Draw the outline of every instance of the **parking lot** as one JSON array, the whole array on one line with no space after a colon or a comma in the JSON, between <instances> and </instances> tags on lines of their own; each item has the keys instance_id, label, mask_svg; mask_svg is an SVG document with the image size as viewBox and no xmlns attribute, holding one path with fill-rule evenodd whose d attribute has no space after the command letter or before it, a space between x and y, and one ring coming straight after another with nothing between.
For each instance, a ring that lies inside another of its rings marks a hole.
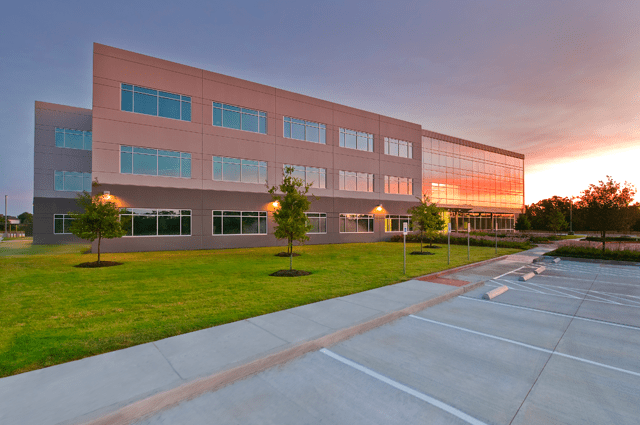
<instances>
[{"instance_id":1,"label":"parking lot","mask_svg":"<svg viewBox=\"0 0 640 425\"><path fill-rule=\"evenodd\" d=\"M494 273L481 288L322 350L310 353L281 366L270 369L216 391L205 394L147 418L139 423L150 424L246 423L301 424L329 423L333 424L414 423L449 424L637 424L640 415L640 268L564 261L545 264L547 270L525 282L518 279L540 265L520 262L516 255L512 259L446 276L455 279L474 281L490 272ZM490 301L481 300L483 293L502 284L510 287L507 292Z\"/></svg>"}]
</instances>

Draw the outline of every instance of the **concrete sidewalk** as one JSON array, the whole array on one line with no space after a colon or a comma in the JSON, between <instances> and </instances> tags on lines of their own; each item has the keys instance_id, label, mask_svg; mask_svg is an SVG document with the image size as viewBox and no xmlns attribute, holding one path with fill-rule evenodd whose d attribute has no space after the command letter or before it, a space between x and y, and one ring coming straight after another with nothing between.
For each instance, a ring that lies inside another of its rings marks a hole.
<instances>
[{"instance_id":1,"label":"concrete sidewalk","mask_svg":"<svg viewBox=\"0 0 640 425\"><path fill-rule=\"evenodd\" d=\"M114 419L127 405L142 408L161 407L161 401L171 404L171 397L163 396L188 397L211 390L300 355L332 344L477 288L504 268L512 268L515 263L528 263L549 249L537 248L522 253L441 273L470 283L460 288L416 279L347 296L323 301L211 328L47 368L0 379L0 424L72 424L90 422L100 418L103 423L125 423L121 412L119 421ZM152 400L151 404L144 405L144 400Z\"/></svg>"}]
</instances>

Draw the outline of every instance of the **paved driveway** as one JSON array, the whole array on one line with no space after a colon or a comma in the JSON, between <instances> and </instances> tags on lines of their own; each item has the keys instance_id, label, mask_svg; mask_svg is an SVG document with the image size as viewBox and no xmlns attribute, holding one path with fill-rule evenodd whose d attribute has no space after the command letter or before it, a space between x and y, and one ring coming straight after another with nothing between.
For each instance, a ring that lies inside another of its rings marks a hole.
<instances>
[{"instance_id":1,"label":"paved driveway","mask_svg":"<svg viewBox=\"0 0 640 425\"><path fill-rule=\"evenodd\" d=\"M310 353L279 367L270 369L212 393L205 394L143 420L143 424L318 424L430 423L436 424L638 424L640 416L640 268L563 261L557 264L546 264L547 270L524 283L518 278L539 265L523 265L514 259L512 265L507 262L466 270L446 277L470 281L493 272L484 287L360 335L326 349ZM492 301L481 300L482 292L505 284L511 289Z\"/></svg>"}]
</instances>

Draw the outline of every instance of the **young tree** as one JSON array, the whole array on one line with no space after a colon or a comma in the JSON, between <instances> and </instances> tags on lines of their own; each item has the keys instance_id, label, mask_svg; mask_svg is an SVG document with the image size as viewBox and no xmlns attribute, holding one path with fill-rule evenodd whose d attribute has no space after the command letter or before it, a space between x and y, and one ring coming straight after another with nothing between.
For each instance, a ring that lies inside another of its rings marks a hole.
<instances>
[{"instance_id":1,"label":"young tree","mask_svg":"<svg viewBox=\"0 0 640 425\"><path fill-rule=\"evenodd\" d=\"M517 219L515 225L515 230L522 231L526 231L531 230L532 226L531 222L526 214L520 214Z\"/></svg>"},{"instance_id":2,"label":"young tree","mask_svg":"<svg viewBox=\"0 0 640 425\"><path fill-rule=\"evenodd\" d=\"M546 219L548 228L555 233L557 233L561 230L565 229L568 225L564 215L560 210L556 209L550 211L547 215Z\"/></svg>"},{"instance_id":3,"label":"young tree","mask_svg":"<svg viewBox=\"0 0 640 425\"><path fill-rule=\"evenodd\" d=\"M591 230L595 230L601 232L602 242L602 249L604 254L605 245L606 232L613 231L626 230L633 224L632 221L635 216L634 207L630 206L636 191L634 186L626 182L623 184L613 181L612 176L607 176L607 181L599 181L598 185L591 184L587 190L583 190L579 204L580 208L584 211L584 216L588 225Z\"/></svg>"},{"instance_id":4,"label":"young tree","mask_svg":"<svg viewBox=\"0 0 640 425\"><path fill-rule=\"evenodd\" d=\"M441 215L442 210L437 207L435 203L431 203L429 197L425 196L422 198L417 198L420 202L419 204L413 207L409 208L407 212L412 216L411 218L413 226L419 231L420 237L420 242L421 254L423 251L423 237L427 236L431 247L433 239L439 231L443 230L445 223Z\"/></svg>"},{"instance_id":5,"label":"young tree","mask_svg":"<svg viewBox=\"0 0 640 425\"><path fill-rule=\"evenodd\" d=\"M307 234L313 227L305 213L309 210L311 202L307 197L311 184L306 184L302 179L291 176L294 170L293 167L286 167L283 173L283 182L278 186L274 186L269 189L269 192L272 196L273 201L278 202L279 206L273 214L274 220L277 225L275 229L274 234L277 239L287 239L287 253L290 259L290 271L292 270L293 242L297 241L302 244L309 239ZM278 190L284 195L276 195Z\"/></svg>"},{"instance_id":6,"label":"young tree","mask_svg":"<svg viewBox=\"0 0 640 425\"><path fill-rule=\"evenodd\" d=\"M78 206L82 208L83 212L69 212L68 214L74 219L70 228L71 233L82 239L92 242L98 238L98 255L97 264L100 265L100 246L102 238L110 239L124 236L126 232L122 227L119 218L120 210L115 203L108 200L101 194L92 195L87 192L83 192L76 201Z\"/></svg>"}]
</instances>

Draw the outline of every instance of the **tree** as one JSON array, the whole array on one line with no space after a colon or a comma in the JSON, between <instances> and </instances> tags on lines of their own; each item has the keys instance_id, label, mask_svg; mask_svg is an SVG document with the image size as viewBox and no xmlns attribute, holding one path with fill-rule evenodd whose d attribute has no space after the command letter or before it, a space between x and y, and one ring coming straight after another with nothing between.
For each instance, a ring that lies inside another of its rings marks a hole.
<instances>
[{"instance_id":1,"label":"tree","mask_svg":"<svg viewBox=\"0 0 640 425\"><path fill-rule=\"evenodd\" d=\"M441 215L442 210L437 207L435 203L431 203L429 197L425 196L422 198L417 198L420 202L419 204L413 207L409 208L407 212L412 216L411 220L414 227L419 231L420 237L420 242L421 254L423 251L423 239L426 235L432 248L432 242L439 231L443 230L445 223Z\"/></svg>"},{"instance_id":2,"label":"tree","mask_svg":"<svg viewBox=\"0 0 640 425\"><path fill-rule=\"evenodd\" d=\"M291 176L295 168L291 167L286 167L283 173L283 182L278 186L274 186L269 189L269 192L272 196L273 201L279 203L279 208L272 214L277 225L274 232L274 236L278 239L287 239L287 253L290 259L290 271L292 270L293 242L297 241L302 244L309 239L307 234L313 227L305 213L309 210L311 202L306 196L312 184L307 184L300 178ZM283 196L275 194L278 190L283 193Z\"/></svg>"},{"instance_id":3,"label":"tree","mask_svg":"<svg viewBox=\"0 0 640 425\"><path fill-rule=\"evenodd\" d=\"M547 215L546 220L548 229L556 233L557 233L561 230L565 229L568 225L564 215L560 210L556 209L550 211Z\"/></svg>"},{"instance_id":4,"label":"tree","mask_svg":"<svg viewBox=\"0 0 640 425\"><path fill-rule=\"evenodd\" d=\"M102 238L110 239L124 236L127 232L123 229L119 218L120 210L114 202L108 200L101 194L92 195L87 192L83 192L76 201L78 206L82 208L83 212L70 212L68 213L73 220L70 230L72 234L91 242L98 239L98 255L97 264L100 265L100 246Z\"/></svg>"},{"instance_id":5,"label":"tree","mask_svg":"<svg viewBox=\"0 0 640 425\"><path fill-rule=\"evenodd\" d=\"M525 207L525 214L531 224L531 229L542 230L546 230L550 229L550 222L553 221L559 222L560 218L557 212L560 212L564 218L565 223L570 220L571 202L569 198L554 196L553 197L541 200L538 202Z\"/></svg>"},{"instance_id":6,"label":"tree","mask_svg":"<svg viewBox=\"0 0 640 425\"><path fill-rule=\"evenodd\" d=\"M25 232L25 236L33 236L33 216L32 214L27 212L23 212L22 214L18 215L18 219L20 219L20 224L21 229Z\"/></svg>"},{"instance_id":7,"label":"tree","mask_svg":"<svg viewBox=\"0 0 640 425\"><path fill-rule=\"evenodd\" d=\"M532 226L531 222L526 214L520 214L517 219L515 225L515 230L522 231L526 231L531 230Z\"/></svg>"},{"instance_id":8,"label":"tree","mask_svg":"<svg viewBox=\"0 0 640 425\"><path fill-rule=\"evenodd\" d=\"M628 230L631 226L636 213L633 206L630 205L636 193L635 187L627 182L623 184L613 181L612 176L607 176L607 181L599 181L598 185L591 184L588 189L583 191L578 206L583 210L586 223L590 230L595 230L601 232L602 242L602 249L604 254L605 246L606 232L613 231Z\"/></svg>"}]
</instances>

